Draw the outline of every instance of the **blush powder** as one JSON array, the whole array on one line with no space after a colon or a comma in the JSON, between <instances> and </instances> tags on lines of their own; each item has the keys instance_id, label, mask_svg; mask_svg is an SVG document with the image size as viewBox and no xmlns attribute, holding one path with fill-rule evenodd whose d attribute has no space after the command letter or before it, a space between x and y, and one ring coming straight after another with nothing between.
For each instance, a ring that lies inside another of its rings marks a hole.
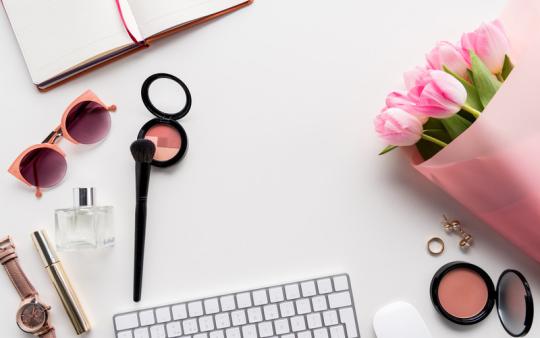
<instances>
[{"instance_id":1,"label":"blush powder","mask_svg":"<svg viewBox=\"0 0 540 338\"><path fill-rule=\"evenodd\" d=\"M178 131L174 128L168 125L164 124L157 124L149 129L145 134L145 138L153 142L156 147L156 151L154 156L154 160L163 162L171 159L178 154L180 150L182 142L181 136Z\"/></svg>"},{"instance_id":2,"label":"blush powder","mask_svg":"<svg viewBox=\"0 0 540 338\"><path fill-rule=\"evenodd\" d=\"M465 319L474 317L482 312L488 302L489 298L488 286L481 276L476 272L467 268L457 268L450 271L441 279L437 293L442 308L449 314L455 317Z\"/></svg>"}]
</instances>

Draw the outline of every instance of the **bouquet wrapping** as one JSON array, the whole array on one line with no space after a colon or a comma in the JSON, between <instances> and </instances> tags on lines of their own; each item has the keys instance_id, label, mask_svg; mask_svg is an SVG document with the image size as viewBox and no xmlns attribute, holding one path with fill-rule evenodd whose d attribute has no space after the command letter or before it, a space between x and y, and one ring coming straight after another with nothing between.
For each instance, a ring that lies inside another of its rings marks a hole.
<instances>
[{"instance_id":1,"label":"bouquet wrapping","mask_svg":"<svg viewBox=\"0 0 540 338\"><path fill-rule=\"evenodd\" d=\"M540 1L530 0L511 0L500 20L506 31L511 48L508 54L516 65L503 84L486 106L481 115L454 139L426 160L425 154L421 154L418 146L404 147L409 155L414 168L464 206L521 250L540 263L540 57ZM415 128L404 128L416 132Z\"/></svg>"}]
</instances>

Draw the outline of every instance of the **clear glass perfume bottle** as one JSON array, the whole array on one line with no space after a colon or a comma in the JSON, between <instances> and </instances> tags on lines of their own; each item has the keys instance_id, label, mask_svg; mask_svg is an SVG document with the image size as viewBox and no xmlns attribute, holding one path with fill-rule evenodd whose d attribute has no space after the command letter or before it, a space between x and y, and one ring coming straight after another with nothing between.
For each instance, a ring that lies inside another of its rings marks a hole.
<instances>
[{"instance_id":1,"label":"clear glass perfume bottle","mask_svg":"<svg viewBox=\"0 0 540 338\"><path fill-rule=\"evenodd\" d=\"M73 195L74 207L69 209L59 209L55 211L55 236L57 249L61 251L73 251L83 249L95 249L114 246L115 237L113 223L113 206L94 206L94 188L73 188Z\"/></svg>"}]
</instances>

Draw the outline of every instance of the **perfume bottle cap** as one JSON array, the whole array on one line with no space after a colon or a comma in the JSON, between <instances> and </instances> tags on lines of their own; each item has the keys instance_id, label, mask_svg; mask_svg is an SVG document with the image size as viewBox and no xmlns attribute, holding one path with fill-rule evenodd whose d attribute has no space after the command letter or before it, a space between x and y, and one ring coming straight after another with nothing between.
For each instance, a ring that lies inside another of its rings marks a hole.
<instances>
[{"instance_id":1,"label":"perfume bottle cap","mask_svg":"<svg viewBox=\"0 0 540 338\"><path fill-rule=\"evenodd\" d=\"M32 238L35 246L39 253L45 267L47 267L60 261L55 250L52 244L49 239L45 230L40 230L32 232Z\"/></svg>"},{"instance_id":2,"label":"perfume bottle cap","mask_svg":"<svg viewBox=\"0 0 540 338\"><path fill-rule=\"evenodd\" d=\"M92 187L81 187L77 188L74 188L73 191L74 208L83 207L92 207L94 204L94 190L96 190Z\"/></svg>"}]
</instances>

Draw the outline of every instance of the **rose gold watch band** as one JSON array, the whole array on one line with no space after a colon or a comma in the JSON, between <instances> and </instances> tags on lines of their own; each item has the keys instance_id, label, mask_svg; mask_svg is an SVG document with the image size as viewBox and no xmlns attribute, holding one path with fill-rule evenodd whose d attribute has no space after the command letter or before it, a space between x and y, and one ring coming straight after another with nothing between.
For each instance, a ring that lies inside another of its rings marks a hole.
<instances>
[{"instance_id":1,"label":"rose gold watch band","mask_svg":"<svg viewBox=\"0 0 540 338\"><path fill-rule=\"evenodd\" d=\"M48 332L42 335L40 335L40 338L56 338L55 329L53 328L51 328Z\"/></svg>"},{"instance_id":2,"label":"rose gold watch band","mask_svg":"<svg viewBox=\"0 0 540 338\"><path fill-rule=\"evenodd\" d=\"M9 277L20 296L22 300L37 294L35 289L26 276L23 271L19 264L15 250L14 246L11 242L10 237L0 240L0 263L4 266Z\"/></svg>"}]
</instances>

